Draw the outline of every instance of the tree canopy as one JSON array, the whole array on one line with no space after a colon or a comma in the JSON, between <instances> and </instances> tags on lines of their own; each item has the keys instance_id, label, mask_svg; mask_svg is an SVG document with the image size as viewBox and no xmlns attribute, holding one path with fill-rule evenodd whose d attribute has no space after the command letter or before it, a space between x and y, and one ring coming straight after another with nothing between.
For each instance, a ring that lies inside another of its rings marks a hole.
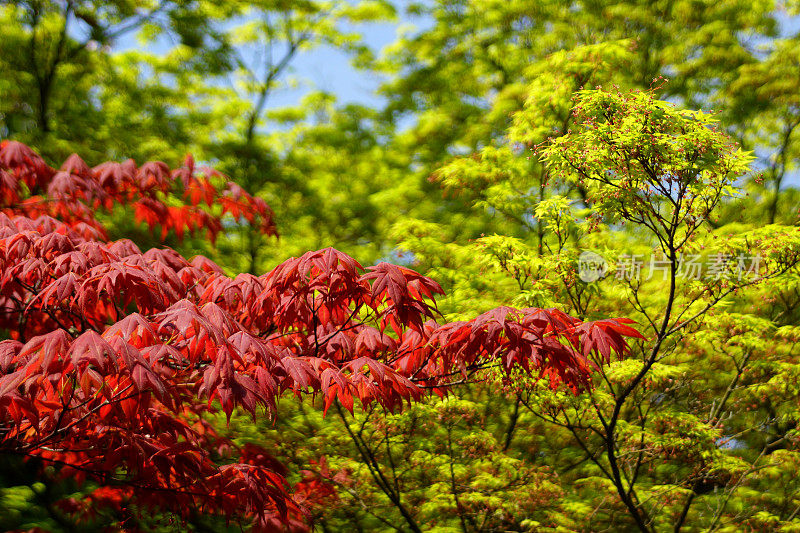
<instances>
[{"instance_id":1,"label":"tree canopy","mask_svg":"<svg viewBox=\"0 0 800 533\"><path fill-rule=\"evenodd\" d=\"M5 2L0 8L0 526L6 530L280 531L795 531L800 525L798 366L800 303L798 31L800 7L796 1L503 1L358 2L38 1ZM300 83L292 68L319 49L345 52L356 70L380 85L373 102L346 102L313 86L295 105L277 106L278 94ZM398 25L395 40L379 52L370 46L369 32Z\"/></svg>"}]
</instances>

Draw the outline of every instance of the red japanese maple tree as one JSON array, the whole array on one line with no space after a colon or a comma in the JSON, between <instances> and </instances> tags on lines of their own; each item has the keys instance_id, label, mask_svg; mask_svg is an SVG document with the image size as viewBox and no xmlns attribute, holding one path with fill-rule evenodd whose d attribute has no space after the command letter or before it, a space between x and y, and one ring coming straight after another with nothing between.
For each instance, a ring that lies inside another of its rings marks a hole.
<instances>
[{"instance_id":1,"label":"red japanese maple tree","mask_svg":"<svg viewBox=\"0 0 800 533\"><path fill-rule=\"evenodd\" d=\"M213 235L221 230L220 217L229 214L272 234L274 227L268 206L210 170L195 171L191 160L175 171L160 163L107 163L91 169L75 154L55 171L27 146L7 141L0 146L0 337L0 414L0 453L36 458L62 475L99 483L88 502L131 501L177 512L198 509L249 517L264 527L299 511L278 464L263 449L250 445L226 454L233 447L204 420L203 414L221 408L228 417L237 408L255 416L264 411L274 415L277 399L284 393L323 395L325 410L336 400L352 411L355 399L395 409L428 391L445 392L453 378L498 363L506 372L517 366L574 389L588 385L591 368L627 351L626 337L640 337L625 318L583 323L557 310L498 308L467 322L438 324L434 296L443 292L437 283L406 268L385 263L365 268L351 257L329 248L291 259L262 276L241 274L232 279L206 257L185 258L169 248L142 251L130 240L109 241L95 211L133 204L137 220L179 234L204 228ZM183 196L184 204L175 208L173 199Z\"/></svg>"}]
</instances>

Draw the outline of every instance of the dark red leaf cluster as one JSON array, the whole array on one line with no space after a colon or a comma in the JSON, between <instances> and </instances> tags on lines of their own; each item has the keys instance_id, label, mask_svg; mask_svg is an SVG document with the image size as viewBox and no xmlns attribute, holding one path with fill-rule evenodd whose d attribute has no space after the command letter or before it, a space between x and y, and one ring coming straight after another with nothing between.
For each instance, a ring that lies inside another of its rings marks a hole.
<instances>
[{"instance_id":1,"label":"dark red leaf cluster","mask_svg":"<svg viewBox=\"0 0 800 533\"><path fill-rule=\"evenodd\" d=\"M160 226L163 240L171 230L181 239L186 232L205 230L212 241L222 228L220 218L227 214L244 221L267 234L275 234L272 211L262 199L251 195L211 168L196 169L192 156L187 156L182 167L172 170L163 162L148 162L139 167L130 159L122 163L107 162L91 168L76 154L71 155L58 169L51 168L29 146L13 141L2 141L0 145L0 211L8 215L23 215L33 219L46 215L59 219L87 238L105 238L106 230L93 213L100 208L110 210L117 205L131 205L136 221L146 224L152 229ZM167 198L180 199L183 205L174 205Z\"/></svg>"},{"instance_id":2,"label":"dark red leaf cluster","mask_svg":"<svg viewBox=\"0 0 800 533\"><path fill-rule=\"evenodd\" d=\"M480 369L499 364L506 372L517 366L577 389L587 384L591 367L627 350L625 338L641 336L622 319L583 323L557 310L498 308L467 322L438 325L434 296L443 292L437 283L413 271L385 263L364 268L353 258L329 248L291 259L262 276L241 274L232 279L206 257L187 260L171 249L140 250L133 242L92 240L102 234L89 221L59 220L36 210L34 219L25 204L3 185L0 194L11 205L0 216L0 328L9 338L0 342L0 452L37 457L79 480L90 479L125 492L98 492L94 497L110 502L135 499L139 506L150 504L180 512L198 508L252 518L266 528L278 521L296 520L299 512L278 464L259 448L238 449L215 433L203 416L219 407L229 418L236 407L254 416L265 410L271 414L283 393L322 395L326 411L336 400L352 412L355 400L394 409L421 396L426 389L444 392L459 375L464 379ZM158 188L175 176L185 182L193 202L206 193L192 189L193 173L189 167L172 174L157 163L135 170L132 164L102 165L91 172L73 156L63 171L90 183L74 201L88 205L111 194L116 202L142 203L130 187ZM25 182L27 187L50 187L56 180L43 178L48 168L21 144L3 145L4 176ZM228 198L236 202L247 196L236 189ZM321 483L309 477L303 491Z\"/></svg>"}]
</instances>

